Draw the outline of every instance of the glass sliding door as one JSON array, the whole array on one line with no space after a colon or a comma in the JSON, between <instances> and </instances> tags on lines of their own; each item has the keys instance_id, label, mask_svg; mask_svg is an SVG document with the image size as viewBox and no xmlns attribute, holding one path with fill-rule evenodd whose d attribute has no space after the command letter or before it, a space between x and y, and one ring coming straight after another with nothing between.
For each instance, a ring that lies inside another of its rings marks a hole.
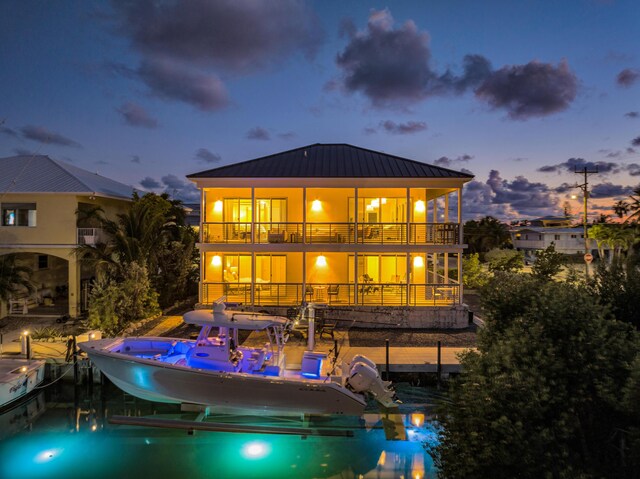
<instances>
[{"instance_id":1,"label":"glass sliding door","mask_svg":"<svg viewBox=\"0 0 640 479\"><path fill-rule=\"evenodd\" d=\"M225 235L227 240L235 240L243 242L250 241L251 231L252 211L251 198L225 198L223 201L223 221L225 224Z\"/></svg>"}]
</instances>

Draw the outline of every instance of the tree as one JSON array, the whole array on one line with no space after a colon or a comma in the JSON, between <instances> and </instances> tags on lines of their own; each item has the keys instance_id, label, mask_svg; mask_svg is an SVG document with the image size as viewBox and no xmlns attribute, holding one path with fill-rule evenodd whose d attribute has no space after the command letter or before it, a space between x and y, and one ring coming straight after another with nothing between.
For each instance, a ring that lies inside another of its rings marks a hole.
<instances>
[{"instance_id":1,"label":"tree","mask_svg":"<svg viewBox=\"0 0 640 479\"><path fill-rule=\"evenodd\" d=\"M600 264L596 269L593 277L589 284L589 288L593 295L598 298L601 304L609 308L617 319L631 324L640 330L640 317L638 313L640 309L640 259L634 255L626 259L616 258L610 265Z\"/></svg>"},{"instance_id":2,"label":"tree","mask_svg":"<svg viewBox=\"0 0 640 479\"><path fill-rule=\"evenodd\" d=\"M462 260L463 272L463 283L466 288L475 289L482 287L488 281L488 274L484 271L480 262L478 253L468 255L464 255Z\"/></svg>"},{"instance_id":3,"label":"tree","mask_svg":"<svg viewBox=\"0 0 640 479\"><path fill-rule=\"evenodd\" d=\"M486 216L478 221L474 220L467 221L464 225L464 240L468 245L468 252L472 254L477 253L483 254L492 249L505 247L511 245L510 236L507 225L490 216Z\"/></svg>"},{"instance_id":4,"label":"tree","mask_svg":"<svg viewBox=\"0 0 640 479\"><path fill-rule=\"evenodd\" d=\"M11 296L22 291L31 293L36 290L35 286L30 279L32 272L31 268L19 264L16 254L7 254L0 257L0 300L7 302Z\"/></svg>"},{"instance_id":5,"label":"tree","mask_svg":"<svg viewBox=\"0 0 640 479\"><path fill-rule=\"evenodd\" d=\"M562 254L555 251L555 244L551 243L546 249L538 251L536 254L536 260L532 268L532 274L543 279L551 279L561 271L565 261L565 256Z\"/></svg>"},{"instance_id":6,"label":"tree","mask_svg":"<svg viewBox=\"0 0 640 479\"><path fill-rule=\"evenodd\" d=\"M633 221L637 221L640 217L640 187L636 187L633 191L628 200L622 200L616 203L613 208L615 213L621 218L627 216L625 222Z\"/></svg>"},{"instance_id":7,"label":"tree","mask_svg":"<svg viewBox=\"0 0 640 479\"><path fill-rule=\"evenodd\" d=\"M637 436L631 431L640 424L627 402L637 408L632 365L640 355L640 346L637 336L629 326L613 319L586 288L537 278L533 276L501 273L485 288L489 300L484 304L487 322L485 328L479 332L477 351L468 351L461 356L462 374L450 387L449 402L443 403L439 419L442 426L441 441L433 452L442 478L548 478L630 477L638 467Z\"/></svg>"},{"instance_id":8,"label":"tree","mask_svg":"<svg viewBox=\"0 0 640 479\"><path fill-rule=\"evenodd\" d=\"M514 250L498 249L493 249L487 253L486 252L485 259L488 264L489 271L493 272L500 271L520 271L524 266L524 255L522 252Z\"/></svg>"}]
</instances>

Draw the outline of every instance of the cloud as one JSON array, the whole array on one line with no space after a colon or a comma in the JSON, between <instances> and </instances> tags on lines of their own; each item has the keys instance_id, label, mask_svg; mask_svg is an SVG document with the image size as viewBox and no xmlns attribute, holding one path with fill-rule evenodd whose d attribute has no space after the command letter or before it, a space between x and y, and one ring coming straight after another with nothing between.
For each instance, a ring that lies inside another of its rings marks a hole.
<instances>
[{"instance_id":1,"label":"cloud","mask_svg":"<svg viewBox=\"0 0 640 479\"><path fill-rule=\"evenodd\" d=\"M8 127L0 127L0 133L9 136L16 138L18 138L18 133L14 130Z\"/></svg>"},{"instance_id":2,"label":"cloud","mask_svg":"<svg viewBox=\"0 0 640 479\"><path fill-rule=\"evenodd\" d=\"M448 168L452 167L454 163L467 162L471 160L473 156L466 154L455 158L451 158L444 156L437 159L434 163L437 166Z\"/></svg>"},{"instance_id":3,"label":"cloud","mask_svg":"<svg viewBox=\"0 0 640 479\"><path fill-rule=\"evenodd\" d=\"M132 102L127 102L116 110L121 114L126 123L132 126L151 128L156 128L158 125L158 121L151 117L142 106Z\"/></svg>"},{"instance_id":4,"label":"cloud","mask_svg":"<svg viewBox=\"0 0 640 479\"><path fill-rule=\"evenodd\" d=\"M28 125L21 128L20 130L24 138L39 142L44 144L48 144L79 148L83 148L80 144L60 134L51 131L39 126Z\"/></svg>"},{"instance_id":5,"label":"cloud","mask_svg":"<svg viewBox=\"0 0 640 479\"><path fill-rule=\"evenodd\" d=\"M640 71L635 69L626 68L619 73L616 78L616 81L619 86L627 88L630 87L637 82L640 78Z\"/></svg>"},{"instance_id":6,"label":"cloud","mask_svg":"<svg viewBox=\"0 0 640 479\"><path fill-rule=\"evenodd\" d=\"M497 218L510 219L521 216L534 217L556 214L560 211L557 191L543 183L531 182L523 176L518 176L513 182L501 178L500 173L492 169L486 182L476 180L466 183L463 196L463 208L466 217L480 217L490 215Z\"/></svg>"},{"instance_id":7,"label":"cloud","mask_svg":"<svg viewBox=\"0 0 640 479\"><path fill-rule=\"evenodd\" d=\"M336 61L343 74L340 84L350 93L361 91L376 107L385 107L397 105L405 106L429 96L450 93L460 93L468 88L479 84L490 71L490 64L485 58L478 55L467 55L463 62L464 75L457 77L449 71L440 76L431 69L429 62L431 57L430 38L427 32L419 30L413 21L409 20L397 29L394 28L394 20L387 9L379 11L373 10L369 18L366 30L358 32L352 23L343 22L341 32L349 38L349 42L342 52L338 54Z\"/></svg>"},{"instance_id":8,"label":"cloud","mask_svg":"<svg viewBox=\"0 0 640 479\"><path fill-rule=\"evenodd\" d=\"M495 72L481 84L475 92L476 97L488 103L492 109L507 109L508 116L513 119L522 120L537 116L543 116L562 111L568 108L571 103L575 98L577 91L577 79L574 73L570 71L566 61L562 61L558 66L532 61L525 65L506 66Z\"/></svg>"},{"instance_id":9,"label":"cloud","mask_svg":"<svg viewBox=\"0 0 640 479\"><path fill-rule=\"evenodd\" d=\"M137 71L137 75L150 89L153 94L160 98L184 102L204 111L214 111L224 108L229 103L226 88L217 76L210 74L203 74L184 65L166 59L158 60L143 61Z\"/></svg>"},{"instance_id":10,"label":"cloud","mask_svg":"<svg viewBox=\"0 0 640 479\"><path fill-rule=\"evenodd\" d=\"M164 57L187 63L193 66L222 68L229 71L240 72L251 71L279 63L299 50L308 58L313 58L324 37L319 18L305 3L294 0L279 0L275 2L259 2L252 0L180 0L169 2L159 2L128 0L120 0L113 2L120 33L129 38L133 47L147 57Z\"/></svg>"},{"instance_id":11,"label":"cloud","mask_svg":"<svg viewBox=\"0 0 640 479\"><path fill-rule=\"evenodd\" d=\"M267 130L261 127L254 127L247 132L246 137L247 139L256 140L261 140L265 141L270 139L270 135Z\"/></svg>"},{"instance_id":12,"label":"cloud","mask_svg":"<svg viewBox=\"0 0 640 479\"><path fill-rule=\"evenodd\" d=\"M633 146L640 146L640 136L639 136L630 141Z\"/></svg>"},{"instance_id":13,"label":"cloud","mask_svg":"<svg viewBox=\"0 0 640 479\"><path fill-rule=\"evenodd\" d=\"M465 55L462 64L462 73L458 75L448 68L442 75L430 67L431 54L429 33L419 30L414 22L410 20L397 28L389 10L372 10L365 30L359 32L351 23L343 21L340 32L348 38L348 43L335 59L342 76L337 84L348 93L360 92L370 100L373 106L381 108L406 108L431 96L458 95L474 88L477 100L485 102L494 109L505 109L511 119L525 120L532 117L549 115L566 109L575 98L577 90L577 79L564 60L557 66L535 61L522 65L506 66L494 72L489 60L480 55ZM336 81L332 80L334 90Z\"/></svg>"},{"instance_id":14,"label":"cloud","mask_svg":"<svg viewBox=\"0 0 640 479\"><path fill-rule=\"evenodd\" d=\"M296 133L292 132L286 132L278 134L278 137L284 140L290 140L296 137L297 135Z\"/></svg>"},{"instance_id":15,"label":"cloud","mask_svg":"<svg viewBox=\"0 0 640 479\"><path fill-rule=\"evenodd\" d=\"M133 163L140 164L141 162L141 160L139 156L137 155L132 155L132 157L130 161Z\"/></svg>"},{"instance_id":16,"label":"cloud","mask_svg":"<svg viewBox=\"0 0 640 479\"><path fill-rule=\"evenodd\" d=\"M145 177L144 179L140 181L140 185L147 189L157 189L161 187L162 185L156 180L150 177Z\"/></svg>"},{"instance_id":17,"label":"cloud","mask_svg":"<svg viewBox=\"0 0 640 479\"><path fill-rule=\"evenodd\" d=\"M16 148L13 150L16 155L24 156L28 156L35 155L38 153L34 151L22 148Z\"/></svg>"},{"instance_id":18,"label":"cloud","mask_svg":"<svg viewBox=\"0 0 640 479\"><path fill-rule=\"evenodd\" d=\"M556 165L550 165L541 167L536 171L543 172L556 172L559 174L564 172L568 172L572 173L583 170L585 168L589 171L593 171L597 169L599 173L605 174L612 173L617 173L621 171L621 167L618 163L601 161L593 162L589 162L581 158L571 158L564 162Z\"/></svg>"},{"instance_id":19,"label":"cloud","mask_svg":"<svg viewBox=\"0 0 640 479\"><path fill-rule=\"evenodd\" d=\"M191 202L196 202L200 201L200 192L193 183L183 181L172 173L161 177L162 184L166 187L165 192L169 193L172 196L188 203Z\"/></svg>"},{"instance_id":20,"label":"cloud","mask_svg":"<svg viewBox=\"0 0 640 479\"><path fill-rule=\"evenodd\" d=\"M221 156L218 154L212 152L205 148L201 148L196 151L195 158L199 161L205 163L217 163L221 161Z\"/></svg>"},{"instance_id":21,"label":"cloud","mask_svg":"<svg viewBox=\"0 0 640 479\"><path fill-rule=\"evenodd\" d=\"M640 112L636 111L631 111L624 114L625 117L633 119L640 117Z\"/></svg>"},{"instance_id":22,"label":"cloud","mask_svg":"<svg viewBox=\"0 0 640 479\"><path fill-rule=\"evenodd\" d=\"M387 132L393 134L412 134L427 130L427 125L425 122L421 122L409 121L405 123L396 123L390 120L380 122L380 126Z\"/></svg>"},{"instance_id":23,"label":"cloud","mask_svg":"<svg viewBox=\"0 0 640 479\"><path fill-rule=\"evenodd\" d=\"M631 176L640 176L640 164L632 163L634 164L629 164L627 167L628 174Z\"/></svg>"},{"instance_id":24,"label":"cloud","mask_svg":"<svg viewBox=\"0 0 640 479\"><path fill-rule=\"evenodd\" d=\"M593 186L590 190L590 197L595 199L596 198L607 198L623 196L627 196L633 193L633 187L629 186L620 185L616 185L606 182L604 182Z\"/></svg>"}]
</instances>

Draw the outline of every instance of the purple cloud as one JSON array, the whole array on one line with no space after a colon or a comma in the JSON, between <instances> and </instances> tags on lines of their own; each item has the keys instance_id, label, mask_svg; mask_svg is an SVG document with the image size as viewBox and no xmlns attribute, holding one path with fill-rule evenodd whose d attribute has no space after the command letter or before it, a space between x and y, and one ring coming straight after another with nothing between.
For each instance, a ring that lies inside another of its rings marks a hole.
<instances>
[{"instance_id":1,"label":"purple cloud","mask_svg":"<svg viewBox=\"0 0 640 479\"><path fill-rule=\"evenodd\" d=\"M634 163L627 165L627 170L630 176L640 176L640 164Z\"/></svg>"},{"instance_id":2,"label":"purple cloud","mask_svg":"<svg viewBox=\"0 0 640 479\"><path fill-rule=\"evenodd\" d=\"M393 134L412 134L427 130L427 125L425 122L421 122L409 121L405 123L396 123L390 120L380 122L380 126L387 132Z\"/></svg>"},{"instance_id":3,"label":"purple cloud","mask_svg":"<svg viewBox=\"0 0 640 479\"><path fill-rule=\"evenodd\" d=\"M127 102L117 109L117 110L122 116L126 123L132 126L151 128L156 128L158 125L158 121L151 117L142 106L132 102Z\"/></svg>"},{"instance_id":4,"label":"purple cloud","mask_svg":"<svg viewBox=\"0 0 640 479\"><path fill-rule=\"evenodd\" d=\"M196 151L195 158L199 161L205 163L217 163L221 161L221 156L218 154L212 152L205 148L201 148Z\"/></svg>"},{"instance_id":5,"label":"purple cloud","mask_svg":"<svg viewBox=\"0 0 640 479\"><path fill-rule=\"evenodd\" d=\"M491 71L489 61L478 55L467 55L463 62L463 76L457 76L447 70L442 76L433 71L429 63L431 56L428 33L419 30L413 21L409 20L398 28L394 28L394 20L387 9L379 11L372 11L365 31L358 32L352 21L342 21L341 34L350 38L347 46L337 57L337 64L343 75L341 83L348 92L361 92L377 107L405 106L429 96L453 93L461 93L468 88L478 85Z\"/></svg>"},{"instance_id":6,"label":"purple cloud","mask_svg":"<svg viewBox=\"0 0 640 479\"><path fill-rule=\"evenodd\" d=\"M51 131L39 126L28 125L21 128L21 132L24 138L39 142L45 144L50 144L70 147L81 148L82 146L78 143L60 134Z\"/></svg>"},{"instance_id":7,"label":"purple cloud","mask_svg":"<svg viewBox=\"0 0 640 479\"><path fill-rule=\"evenodd\" d=\"M254 127L247 132L246 137L247 139L256 140L261 140L263 141L270 140L270 136L269 132L265 129L261 127Z\"/></svg>"},{"instance_id":8,"label":"purple cloud","mask_svg":"<svg viewBox=\"0 0 640 479\"><path fill-rule=\"evenodd\" d=\"M140 164L141 162L141 160L139 156L137 155L132 155L132 157L130 161L133 163Z\"/></svg>"},{"instance_id":9,"label":"purple cloud","mask_svg":"<svg viewBox=\"0 0 640 479\"><path fill-rule=\"evenodd\" d=\"M590 197L595 198L607 198L623 196L627 196L633 193L633 187L630 186L616 185L606 182L595 185L591 188L590 193Z\"/></svg>"},{"instance_id":10,"label":"purple cloud","mask_svg":"<svg viewBox=\"0 0 640 479\"><path fill-rule=\"evenodd\" d=\"M632 86L634 84L640 79L640 71L635 69L626 68L619 73L616 78L616 81L619 86L627 88Z\"/></svg>"},{"instance_id":11,"label":"purple cloud","mask_svg":"<svg viewBox=\"0 0 640 479\"><path fill-rule=\"evenodd\" d=\"M0 133L11 137L18 138L18 133L14 130L8 127L0 127Z\"/></svg>"},{"instance_id":12,"label":"purple cloud","mask_svg":"<svg viewBox=\"0 0 640 479\"><path fill-rule=\"evenodd\" d=\"M434 163L437 166L448 168L452 167L453 163L467 162L471 160L473 156L466 154L453 158L451 158L444 156L437 159Z\"/></svg>"},{"instance_id":13,"label":"purple cloud","mask_svg":"<svg viewBox=\"0 0 640 479\"><path fill-rule=\"evenodd\" d=\"M640 146L640 136L639 136L630 141L633 146Z\"/></svg>"},{"instance_id":14,"label":"purple cloud","mask_svg":"<svg viewBox=\"0 0 640 479\"><path fill-rule=\"evenodd\" d=\"M147 189L157 189L161 187L162 185L156 180L150 177L145 177L144 179L140 181L140 185Z\"/></svg>"},{"instance_id":15,"label":"purple cloud","mask_svg":"<svg viewBox=\"0 0 640 479\"><path fill-rule=\"evenodd\" d=\"M185 66L168 60L156 61L143 61L136 73L150 89L155 96L165 99L181 101L190 104L203 111L214 111L225 107L228 103L227 93L223 84L215 75L209 74L208 75L189 69Z\"/></svg>"},{"instance_id":16,"label":"purple cloud","mask_svg":"<svg viewBox=\"0 0 640 479\"><path fill-rule=\"evenodd\" d=\"M506 66L494 72L490 77L485 80L475 92L476 97L486 102L492 109L505 109L511 119L523 120L538 116L544 116L567 109L576 96L577 88L577 79L574 73L570 71L566 62L562 61L558 66L532 61L525 65Z\"/></svg>"},{"instance_id":17,"label":"purple cloud","mask_svg":"<svg viewBox=\"0 0 640 479\"><path fill-rule=\"evenodd\" d=\"M593 162L589 162L581 158L571 158L564 162L556 165L550 165L541 167L536 171L543 172L555 172L559 173L566 172L574 173L576 171L580 171L585 168L588 170L592 171L597 169L599 173L605 174L612 173L617 173L621 171L621 167L618 163L601 161Z\"/></svg>"},{"instance_id":18,"label":"purple cloud","mask_svg":"<svg viewBox=\"0 0 640 479\"><path fill-rule=\"evenodd\" d=\"M284 133L277 134L279 138L285 140L290 140L296 137L297 136L296 133L292 132L284 132Z\"/></svg>"},{"instance_id":19,"label":"purple cloud","mask_svg":"<svg viewBox=\"0 0 640 479\"><path fill-rule=\"evenodd\" d=\"M624 114L625 117L633 119L640 117L640 112L635 111L631 111Z\"/></svg>"},{"instance_id":20,"label":"purple cloud","mask_svg":"<svg viewBox=\"0 0 640 479\"><path fill-rule=\"evenodd\" d=\"M176 198L180 199L185 202L196 202L200 201L200 192L193 183L184 181L172 174L168 174L161 178L162 183L166 186L165 192Z\"/></svg>"},{"instance_id":21,"label":"purple cloud","mask_svg":"<svg viewBox=\"0 0 640 479\"><path fill-rule=\"evenodd\" d=\"M148 57L166 57L195 66L220 68L237 72L252 71L282 61L299 50L308 58L313 58L324 37L319 18L305 3L292 0L280 0L276 2L258 2L251 0L180 0L169 2L146 2L119 0L114 5L120 32L129 38L134 48Z\"/></svg>"}]
</instances>

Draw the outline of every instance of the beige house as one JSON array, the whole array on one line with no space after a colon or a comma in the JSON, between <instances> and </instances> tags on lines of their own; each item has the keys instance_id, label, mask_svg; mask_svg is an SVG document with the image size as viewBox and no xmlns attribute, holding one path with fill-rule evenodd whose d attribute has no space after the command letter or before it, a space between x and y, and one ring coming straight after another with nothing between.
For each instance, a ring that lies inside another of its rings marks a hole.
<instances>
[{"instance_id":1,"label":"beige house","mask_svg":"<svg viewBox=\"0 0 640 479\"><path fill-rule=\"evenodd\" d=\"M73 250L80 244L94 244L101 236L101 230L82 220L75 212L99 206L103 208L108 217L126 209L131 200L133 188L66 163L41 155L0 158L0 255L16 253L20 262L33 270L32 279L38 288L34 294L18 294L7 304L0 304L0 318L10 314L67 314L76 318L86 307L88 288L94 273L79 264Z\"/></svg>"},{"instance_id":2,"label":"beige house","mask_svg":"<svg viewBox=\"0 0 640 479\"><path fill-rule=\"evenodd\" d=\"M461 269L462 265L461 197L463 184L473 179L470 175L379 152L344 144L316 144L187 176L201 190L201 269L200 302L207 306L220 297L258 307L290 307L306 302L324 303L333 308L428 310L457 307L462 303Z\"/></svg>"}]
</instances>

